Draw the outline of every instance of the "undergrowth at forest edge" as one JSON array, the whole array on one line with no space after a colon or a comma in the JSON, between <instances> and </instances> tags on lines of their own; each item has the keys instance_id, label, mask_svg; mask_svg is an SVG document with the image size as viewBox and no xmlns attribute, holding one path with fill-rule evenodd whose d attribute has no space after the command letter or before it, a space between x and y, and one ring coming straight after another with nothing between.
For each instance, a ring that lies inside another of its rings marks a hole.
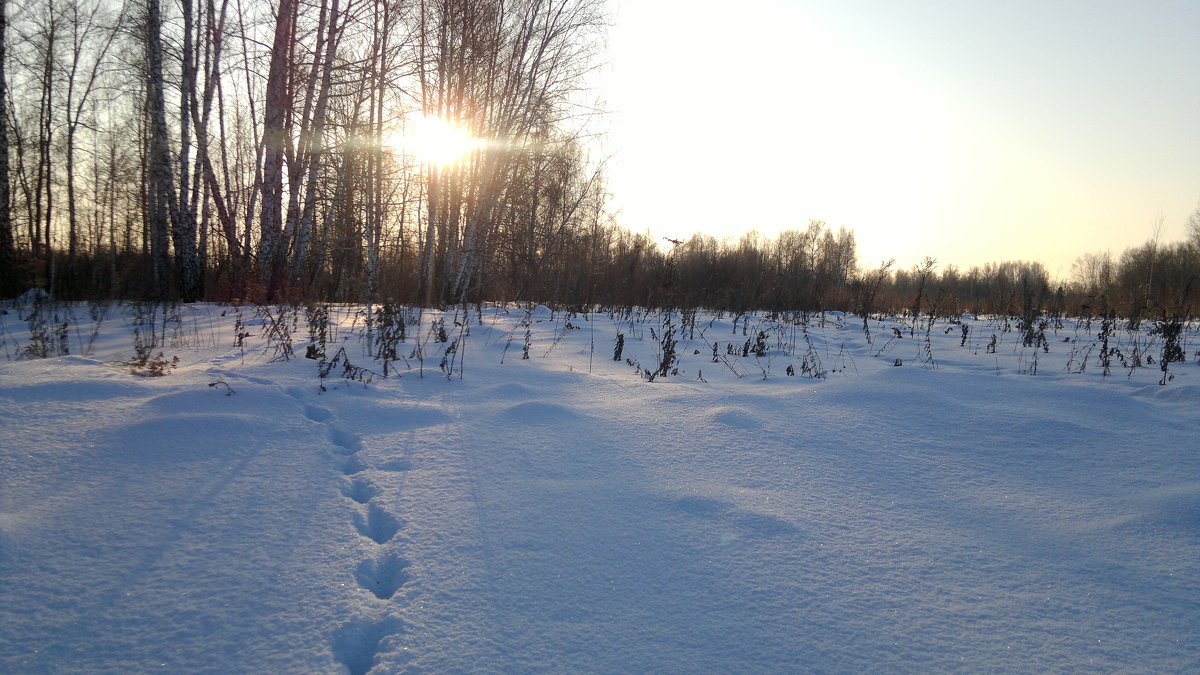
<instances>
[{"instance_id":1,"label":"undergrowth at forest edge","mask_svg":"<svg viewBox=\"0 0 1200 675\"><path fill-rule=\"evenodd\" d=\"M803 377L819 379L858 372L854 357L879 359L895 367L939 368L941 362L979 363L998 373L1085 375L1093 365L1102 376L1132 375L1140 368L1157 369L1162 387L1174 381L1181 368L1200 364L1200 322L1169 316L1153 322L1121 320L1113 313L1081 317L1047 316L1027 303L1017 315L940 316L936 311L922 312L923 298L919 294L911 312L899 314L865 313L854 318L839 312L736 312L610 307L551 308L532 304L479 305L432 311L386 303L368 307L338 304L258 306L201 304L197 305L134 303L105 305L50 302L44 298L8 303L0 336L0 351L6 360L36 359L93 352L102 325L114 315L123 318L129 341L125 356L114 362L137 376L166 376L179 366L181 354L192 348L224 343L243 359L257 355L269 361L289 361L298 347L314 362L321 391L333 380L365 385L381 378L425 375L424 361L432 357L445 378L465 376L469 342L502 346L495 354L501 364L514 340L519 341L521 358L554 358L555 349L571 333L603 320L613 327L613 361L626 363L635 377L652 383L678 378L710 383L714 366L731 377ZM305 343L293 344L304 323ZM589 352L586 369L594 368ZM857 322L862 330L847 330ZM219 335L233 335L227 343Z\"/></svg>"}]
</instances>

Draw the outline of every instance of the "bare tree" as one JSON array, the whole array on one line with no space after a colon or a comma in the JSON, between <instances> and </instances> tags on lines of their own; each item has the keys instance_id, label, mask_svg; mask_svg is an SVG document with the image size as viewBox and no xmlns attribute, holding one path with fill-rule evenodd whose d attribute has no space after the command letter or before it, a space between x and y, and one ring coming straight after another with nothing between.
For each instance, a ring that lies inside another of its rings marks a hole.
<instances>
[{"instance_id":1,"label":"bare tree","mask_svg":"<svg viewBox=\"0 0 1200 675\"><path fill-rule=\"evenodd\" d=\"M521 0L517 2L453 0L421 2L417 28L418 62L422 112L460 125L488 143L475 156L452 167L429 167L426 235L422 244L424 297L464 301L480 287L486 262L493 257L495 228L515 159L549 129L562 125L590 62L594 34L600 26L600 4L595 0Z\"/></svg>"},{"instance_id":2,"label":"bare tree","mask_svg":"<svg viewBox=\"0 0 1200 675\"><path fill-rule=\"evenodd\" d=\"M74 268L79 248L79 213L77 179L77 148L80 129L90 111L92 100L100 81L101 70L106 67L107 54L121 25L111 23L103 10L103 3L98 1L70 0L63 5L69 51L63 78L65 89L63 94L66 190L68 213L68 239L67 262L69 268Z\"/></svg>"},{"instance_id":3,"label":"bare tree","mask_svg":"<svg viewBox=\"0 0 1200 675\"><path fill-rule=\"evenodd\" d=\"M15 240L12 228L10 187L9 178L9 156L7 112L8 106L8 98L6 68L7 60L6 52L7 18L8 7L7 0L0 0L0 297L9 297L18 291L19 281L16 260Z\"/></svg>"},{"instance_id":4,"label":"bare tree","mask_svg":"<svg viewBox=\"0 0 1200 675\"><path fill-rule=\"evenodd\" d=\"M283 211L284 157L290 150L289 113L292 105L291 58L295 44L296 4L295 0L281 0L278 5L266 87L263 134L263 158L261 184L261 201L259 262L263 265L267 283L267 298L272 300L283 281L282 275L286 252L282 229Z\"/></svg>"},{"instance_id":5,"label":"bare tree","mask_svg":"<svg viewBox=\"0 0 1200 675\"><path fill-rule=\"evenodd\" d=\"M159 0L147 0L144 33L147 62L146 103L148 131L147 164L147 195L146 208L150 231L153 272L156 293L160 297L172 296L173 284L168 279L168 231L173 240L178 268L180 293L185 301L195 300L192 294L197 285L194 240L186 230L178 213L178 198L175 189L167 125L163 71L162 24Z\"/></svg>"},{"instance_id":6,"label":"bare tree","mask_svg":"<svg viewBox=\"0 0 1200 675\"><path fill-rule=\"evenodd\" d=\"M1115 280L1115 265L1110 252L1100 253L1086 253L1076 259L1071 267L1074 279L1084 294L1096 296L1106 292Z\"/></svg>"}]
</instances>

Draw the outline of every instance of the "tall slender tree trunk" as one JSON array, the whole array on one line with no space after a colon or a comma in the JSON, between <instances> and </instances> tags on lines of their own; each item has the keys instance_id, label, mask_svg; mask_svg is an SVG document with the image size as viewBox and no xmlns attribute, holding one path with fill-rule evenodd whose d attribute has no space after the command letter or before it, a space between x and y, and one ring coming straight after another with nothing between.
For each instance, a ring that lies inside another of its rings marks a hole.
<instances>
[{"instance_id":1,"label":"tall slender tree trunk","mask_svg":"<svg viewBox=\"0 0 1200 675\"><path fill-rule=\"evenodd\" d=\"M9 159L8 154L7 111L6 46L5 40L7 29L7 0L0 0L0 298L10 297L17 294L20 280L16 262L15 239L13 233L10 206Z\"/></svg>"},{"instance_id":2,"label":"tall slender tree trunk","mask_svg":"<svg viewBox=\"0 0 1200 675\"><path fill-rule=\"evenodd\" d=\"M301 274L303 266L309 263L309 251L315 227L315 216L318 188L318 180L321 167L324 162L324 135L334 62L342 28L340 22L339 0L332 0L328 21L328 33L324 43L325 51L306 151L307 172L302 210L297 231L297 242L293 273L297 276Z\"/></svg>"},{"instance_id":3,"label":"tall slender tree trunk","mask_svg":"<svg viewBox=\"0 0 1200 675\"><path fill-rule=\"evenodd\" d=\"M215 96L219 87L221 62L228 0L222 0L219 16L212 0L205 1L205 84L199 108L192 106L193 122L195 127L197 151L195 174L196 192L202 184L204 188L205 227L201 231L202 242L200 256L201 270L206 269L208 257L208 210L210 205L214 207L231 259L236 260L241 257L241 248L231 207L217 179L210 155L209 125Z\"/></svg>"},{"instance_id":4,"label":"tall slender tree trunk","mask_svg":"<svg viewBox=\"0 0 1200 675\"><path fill-rule=\"evenodd\" d=\"M261 236L259 256L260 264L264 265L268 300L273 300L282 285L286 247L282 231L283 181L285 153L288 143L288 113L290 105L289 86L289 67L294 35L294 0L280 0L277 16L266 89L263 136L264 152L261 185L262 201L260 219Z\"/></svg>"},{"instance_id":5,"label":"tall slender tree trunk","mask_svg":"<svg viewBox=\"0 0 1200 675\"><path fill-rule=\"evenodd\" d=\"M206 40L205 84L201 110L195 120L197 140L197 174L201 177L211 204L215 209L223 238L228 248L229 259L237 265L242 264L243 248L238 234L234 203L218 179L213 163L210 145L209 125L215 100L218 113L218 151L223 160L227 157L223 144L225 139L223 119L224 104L222 95L221 60L224 44L228 0L221 0L220 13L216 11L213 0L205 0ZM228 173L226 168L224 185L229 186ZM202 269L205 262L202 258Z\"/></svg>"},{"instance_id":6,"label":"tall slender tree trunk","mask_svg":"<svg viewBox=\"0 0 1200 675\"><path fill-rule=\"evenodd\" d=\"M160 298L172 297L174 293L168 278L169 263L167 237L169 231L175 238L176 246L186 245L177 226L171 226L178 221L177 210L178 206L174 185L166 119L162 61L160 0L148 0L146 29L147 77L148 156L147 161L147 215L151 241L151 254L153 261L153 296ZM194 241L191 254L194 259ZM176 250L177 259L182 254Z\"/></svg>"},{"instance_id":7,"label":"tall slender tree trunk","mask_svg":"<svg viewBox=\"0 0 1200 675\"><path fill-rule=\"evenodd\" d=\"M194 16L192 0L180 0L184 21L180 102L180 175L177 204L172 213L172 236L180 297L185 302L195 302L203 296L204 275L197 249L197 202L191 197L190 158L192 112L196 102L196 68L193 45Z\"/></svg>"},{"instance_id":8,"label":"tall slender tree trunk","mask_svg":"<svg viewBox=\"0 0 1200 675\"><path fill-rule=\"evenodd\" d=\"M51 149L53 138L53 113L52 100L54 87L53 62L56 46L58 16L52 13L45 28L46 36L41 95L39 108L38 149L38 163L35 184L35 196L34 213L30 223L32 251L35 259L41 259L50 249L50 225L52 214L52 192L50 184L52 156ZM49 261L49 255L45 255L45 260Z\"/></svg>"}]
</instances>

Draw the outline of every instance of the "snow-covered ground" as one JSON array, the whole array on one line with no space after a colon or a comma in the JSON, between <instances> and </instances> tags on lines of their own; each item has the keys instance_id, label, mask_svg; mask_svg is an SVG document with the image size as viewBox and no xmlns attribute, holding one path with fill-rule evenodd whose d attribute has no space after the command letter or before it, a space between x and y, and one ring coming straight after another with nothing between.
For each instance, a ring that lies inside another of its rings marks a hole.
<instances>
[{"instance_id":1,"label":"snow-covered ground","mask_svg":"<svg viewBox=\"0 0 1200 675\"><path fill-rule=\"evenodd\" d=\"M1200 372L1196 326L1183 333L1187 361L1160 371L1162 335L1114 330L1110 374L1101 372L1101 321L1047 326L1046 340L1027 347L1015 323L967 316L960 324L872 319L869 338L857 317L810 315L803 324L761 313L739 318L700 313L691 326L679 314L574 314L508 307L461 315L411 311L388 378L364 341L360 308L331 307L326 355L344 354L322 379L318 362L304 358L310 335L304 309L274 322L253 307L198 305L136 319L134 307L73 305L47 317L45 340L30 344L26 311L9 310L0 327L0 672L674 672L1054 671L1193 672L1200 670ZM161 344L134 366L134 328L145 346L152 322ZM651 382L669 333L679 360ZM1134 350L1154 363L1127 369ZM138 377L157 362L165 377ZM449 341L436 342L438 317ZM296 355L282 360L286 336Z\"/></svg>"}]
</instances>

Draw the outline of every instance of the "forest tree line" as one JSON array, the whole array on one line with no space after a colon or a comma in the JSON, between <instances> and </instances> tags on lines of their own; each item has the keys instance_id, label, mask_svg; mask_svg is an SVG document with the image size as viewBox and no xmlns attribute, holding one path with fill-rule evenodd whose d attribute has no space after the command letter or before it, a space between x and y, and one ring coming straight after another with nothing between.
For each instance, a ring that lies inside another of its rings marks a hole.
<instances>
[{"instance_id":1,"label":"forest tree line","mask_svg":"<svg viewBox=\"0 0 1200 675\"><path fill-rule=\"evenodd\" d=\"M572 305L700 306L738 311L757 309L1019 313L1030 308L1076 314L1116 312L1124 316L1196 316L1200 272L1200 209L1192 217L1184 243L1149 242L1119 254L1095 253L1080 256L1068 280L1053 279L1039 263L1003 262L962 270L930 259L909 269L887 262L859 265L854 232L816 221L770 238L753 233L723 242L705 234L667 242L623 228L610 211L602 164L589 156L588 121L598 111L587 90L588 75L600 65L607 5L601 0L246 0L32 0L0 11L0 245L0 298L38 286L63 299L118 298L276 302L320 300L438 305L462 302L525 300ZM452 161L434 161L409 153L394 141L423 116L446 120L481 142Z\"/></svg>"},{"instance_id":2,"label":"forest tree line","mask_svg":"<svg viewBox=\"0 0 1200 675\"><path fill-rule=\"evenodd\" d=\"M36 284L61 297L106 296L191 300L239 297L267 302L312 297L365 300L386 295L434 304L483 297L486 274L500 255L535 267L564 228L595 227L604 216L601 177L583 149L589 105L583 83L597 62L605 8L600 0L176 0L33 0L19 6L6 1L0 96L6 116L0 154L11 162L0 174L4 219L0 219L0 252L5 295ZM481 142L454 160L430 161L402 147L407 128L435 116Z\"/></svg>"}]
</instances>

